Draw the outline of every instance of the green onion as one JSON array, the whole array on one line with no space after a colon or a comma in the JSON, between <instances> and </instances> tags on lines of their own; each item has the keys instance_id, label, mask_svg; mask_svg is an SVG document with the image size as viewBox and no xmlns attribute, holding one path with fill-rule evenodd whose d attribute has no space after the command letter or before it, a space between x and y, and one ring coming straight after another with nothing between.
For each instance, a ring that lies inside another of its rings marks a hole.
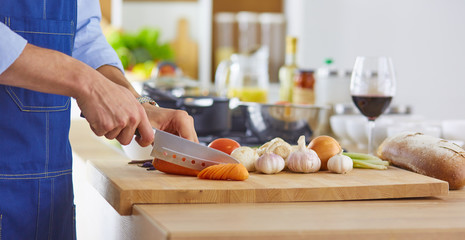
<instances>
[{"instance_id":1,"label":"green onion","mask_svg":"<svg viewBox=\"0 0 465 240\"><path fill-rule=\"evenodd\" d=\"M379 158L373 155L361 153L347 152L343 152L342 154L351 158L353 162L353 167L356 168L376 169L381 170L387 169L387 165L388 167L390 162L382 160Z\"/></svg>"},{"instance_id":2,"label":"green onion","mask_svg":"<svg viewBox=\"0 0 465 240\"><path fill-rule=\"evenodd\" d=\"M353 159L364 160L368 160L379 159L379 158L373 155L369 154L360 153L350 152L343 152L342 154L347 156Z\"/></svg>"},{"instance_id":3,"label":"green onion","mask_svg":"<svg viewBox=\"0 0 465 240\"><path fill-rule=\"evenodd\" d=\"M389 164L389 162L388 161L384 161L380 159L367 160L353 159L353 161L357 161L371 164L379 165L388 166Z\"/></svg>"},{"instance_id":4,"label":"green onion","mask_svg":"<svg viewBox=\"0 0 465 240\"><path fill-rule=\"evenodd\" d=\"M364 160L357 160L353 159L353 167L356 168L362 168L375 169L382 170L387 169L387 166L385 165L379 164L375 164L367 162Z\"/></svg>"}]
</instances>

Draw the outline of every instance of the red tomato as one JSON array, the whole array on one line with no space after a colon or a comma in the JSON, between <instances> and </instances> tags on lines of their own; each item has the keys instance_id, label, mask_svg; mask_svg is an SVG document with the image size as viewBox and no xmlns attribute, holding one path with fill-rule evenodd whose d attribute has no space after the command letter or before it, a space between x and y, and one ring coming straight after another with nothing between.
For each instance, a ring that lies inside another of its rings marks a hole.
<instances>
[{"instance_id":1,"label":"red tomato","mask_svg":"<svg viewBox=\"0 0 465 240\"><path fill-rule=\"evenodd\" d=\"M227 154L231 154L231 152L235 149L240 147L240 144L236 141L232 139L226 138L218 138L214 140L207 146L218 150L219 150L226 153Z\"/></svg>"}]
</instances>

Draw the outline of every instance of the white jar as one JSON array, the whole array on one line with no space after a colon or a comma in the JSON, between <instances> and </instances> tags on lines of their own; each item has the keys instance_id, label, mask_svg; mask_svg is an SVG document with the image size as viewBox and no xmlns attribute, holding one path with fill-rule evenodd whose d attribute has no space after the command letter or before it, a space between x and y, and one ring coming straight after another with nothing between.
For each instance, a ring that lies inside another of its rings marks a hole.
<instances>
[{"instance_id":1,"label":"white jar","mask_svg":"<svg viewBox=\"0 0 465 240\"><path fill-rule=\"evenodd\" d=\"M327 68L321 68L317 70L315 85L315 103L318 105L332 105L344 103L352 103L350 92L350 84L351 72L349 71L338 70Z\"/></svg>"}]
</instances>

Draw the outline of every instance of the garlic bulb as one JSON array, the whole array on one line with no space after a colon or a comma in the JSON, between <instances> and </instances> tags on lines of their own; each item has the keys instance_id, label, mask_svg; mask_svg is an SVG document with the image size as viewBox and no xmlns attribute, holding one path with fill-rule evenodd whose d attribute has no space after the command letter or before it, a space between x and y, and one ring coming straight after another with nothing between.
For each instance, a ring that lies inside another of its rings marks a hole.
<instances>
[{"instance_id":1,"label":"garlic bulb","mask_svg":"<svg viewBox=\"0 0 465 240\"><path fill-rule=\"evenodd\" d=\"M280 156L284 159L286 159L292 151L293 150L290 144L280 138L275 138L270 141L262 145L257 151L260 157L264 153L268 152L272 152Z\"/></svg>"},{"instance_id":2,"label":"garlic bulb","mask_svg":"<svg viewBox=\"0 0 465 240\"><path fill-rule=\"evenodd\" d=\"M341 154L337 154L329 159L327 163L327 166L329 171L342 174L351 171L353 168L353 162L351 158L347 156Z\"/></svg>"},{"instance_id":3,"label":"garlic bulb","mask_svg":"<svg viewBox=\"0 0 465 240\"><path fill-rule=\"evenodd\" d=\"M255 167L254 163L259 157L258 153L252 148L246 146L242 146L238 148L237 148L232 151L231 156L232 157L236 159L245 166L248 171L250 172L255 171Z\"/></svg>"},{"instance_id":4,"label":"garlic bulb","mask_svg":"<svg viewBox=\"0 0 465 240\"><path fill-rule=\"evenodd\" d=\"M291 171L296 172L306 173L317 172L321 166L321 162L316 152L312 150L307 148L305 142L305 136L300 136L298 140L298 149L290 154L287 160L287 166Z\"/></svg>"},{"instance_id":5,"label":"garlic bulb","mask_svg":"<svg viewBox=\"0 0 465 240\"><path fill-rule=\"evenodd\" d=\"M279 172L283 170L284 169L285 163L284 159L280 156L274 153L270 152L266 152L255 161L255 169L260 172L267 174L274 174Z\"/></svg>"}]
</instances>

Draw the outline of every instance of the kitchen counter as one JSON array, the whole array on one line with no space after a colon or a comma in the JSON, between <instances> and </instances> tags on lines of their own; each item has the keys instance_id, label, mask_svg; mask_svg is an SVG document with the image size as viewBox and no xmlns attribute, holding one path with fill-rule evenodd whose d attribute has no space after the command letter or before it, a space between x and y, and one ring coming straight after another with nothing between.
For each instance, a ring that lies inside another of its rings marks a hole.
<instances>
[{"instance_id":1,"label":"kitchen counter","mask_svg":"<svg viewBox=\"0 0 465 240\"><path fill-rule=\"evenodd\" d=\"M142 224L139 224L141 233L145 229L152 229L152 234L159 236L163 239L293 239L327 239L331 238L352 239L463 239L465 232L465 191L452 191L448 197L404 200L346 201L326 202L242 204L201 204L135 205L133 213ZM150 239L142 237L138 239Z\"/></svg>"},{"instance_id":2,"label":"kitchen counter","mask_svg":"<svg viewBox=\"0 0 465 240\"><path fill-rule=\"evenodd\" d=\"M361 239L462 239L465 233L465 189L450 192L447 196L409 199L345 201L310 202L262 203L178 204L135 204L132 210L132 215L124 219L125 227L131 234L125 234L123 239L247 239L326 239L330 238ZM122 159L129 161L118 149L112 147L93 135L85 121L77 120L72 123L70 137L74 152L81 158L90 160L95 159L105 159L109 160ZM97 189L109 187L99 183L98 179L92 179L92 186Z\"/></svg>"}]
</instances>

